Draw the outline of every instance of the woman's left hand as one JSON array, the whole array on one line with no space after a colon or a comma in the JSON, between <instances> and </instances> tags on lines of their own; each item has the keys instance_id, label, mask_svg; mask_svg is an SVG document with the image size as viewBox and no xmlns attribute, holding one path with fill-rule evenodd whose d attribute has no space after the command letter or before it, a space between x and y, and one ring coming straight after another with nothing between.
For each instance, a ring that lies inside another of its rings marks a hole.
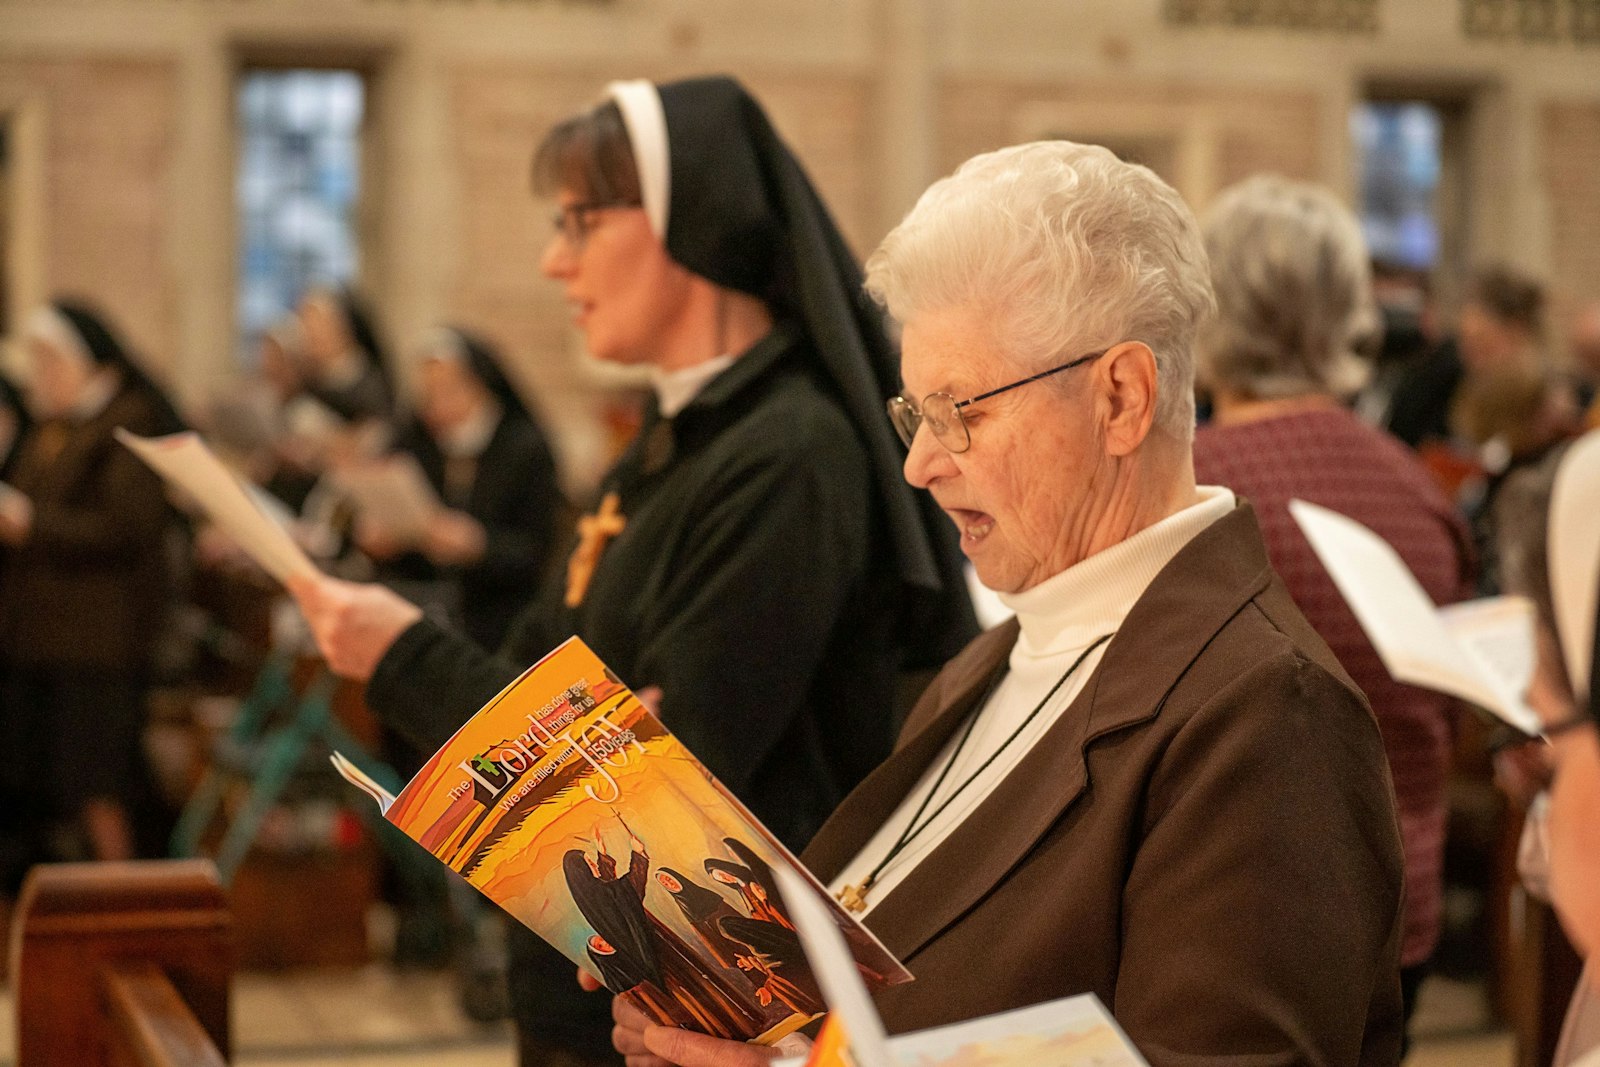
<instances>
[{"instance_id":1,"label":"woman's left hand","mask_svg":"<svg viewBox=\"0 0 1600 1067\"><path fill-rule=\"evenodd\" d=\"M627 1067L764 1067L782 1054L776 1050L713 1037L655 1024L621 997L613 1000L613 1044L626 1058Z\"/></svg>"}]
</instances>

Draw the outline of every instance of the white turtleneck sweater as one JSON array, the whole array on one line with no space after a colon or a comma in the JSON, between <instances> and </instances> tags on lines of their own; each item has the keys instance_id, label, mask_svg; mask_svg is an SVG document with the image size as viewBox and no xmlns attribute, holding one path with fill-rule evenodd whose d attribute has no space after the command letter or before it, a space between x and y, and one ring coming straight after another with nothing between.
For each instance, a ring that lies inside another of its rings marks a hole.
<instances>
[{"instance_id":1,"label":"white turtleneck sweater","mask_svg":"<svg viewBox=\"0 0 1600 1067\"><path fill-rule=\"evenodd\" d=\"M1103 636L1113 635L1160 570L1196 535L1236 507L1234 494L1223 487L1199 487L1197 502L1021 593L999 597L1018 618L1020 634L1010 654L1008 672L983 707L958 758L921 818L925 820L1016 731L1081 655ZM1020 733L980 775L882 870L867 896L867 911L877 905L999 785L1072 703L1100 663L1105 644L1091 651ZM836 893L847 885L859 885L896 843L957 747L963 730L958 730L916 786L855 859L845 866L830 888Z\"/></svg>"}]
</instances>

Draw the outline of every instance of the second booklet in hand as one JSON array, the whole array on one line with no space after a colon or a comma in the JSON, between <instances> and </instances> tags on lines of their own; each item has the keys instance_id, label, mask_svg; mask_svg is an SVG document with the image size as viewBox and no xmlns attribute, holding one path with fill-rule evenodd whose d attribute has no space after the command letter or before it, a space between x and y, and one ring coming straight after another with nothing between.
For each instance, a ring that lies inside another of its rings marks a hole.
<instances>
[{"instance_id":1,"label":"second booklet in hand","mask_svg":"<svg viewBox=\"0 0 1600 1067\"><path fill-rule=\"evenodd\" d=\"M533 666L470 719L394 797L340 755L333 760L343 775L377 799L387 819L556 948L658 1022L732 1039L772 1043L824 1012L824 1002L773 869L790 867L823 891L790 854L660 722L584 643L573 637ZM830 901L830 909L869 988L909 981L911 976L873 935Z\"/></svg>"}]
</instances>

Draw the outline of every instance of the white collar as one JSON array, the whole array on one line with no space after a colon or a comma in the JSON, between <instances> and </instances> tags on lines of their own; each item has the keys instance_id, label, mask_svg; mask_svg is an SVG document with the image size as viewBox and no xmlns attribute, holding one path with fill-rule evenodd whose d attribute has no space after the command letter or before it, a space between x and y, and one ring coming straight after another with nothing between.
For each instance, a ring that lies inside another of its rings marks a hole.
<instances>
[{"instance_id":1,"label":"white collar","mask_svg":"<svg viewBox=\"0 0 1600 1067\"><path fill-rule=\"evenodd\" d=\"M502 412L498 404L491 402L482 405L461 424L445 432L436 439L440 449L447 457L457 459L478 457L483 453L501 421Z\"/></svg>"},{"instance_id":2,"label":"white collar","mask_svg":"<svg viewBox=\"0 0 1600 1067\"><path fill-rule=\"evenodd\" d=\"M653 367L650 371L651 381L658 398L661 414L668 419L674 417L686 407L709 383L732 365L737 357L730 355L722 355L678 370L668 371Z\"/></svg>"},{"instance_id":3,"label":"white collar","mask_svg":"<svg viewBox=\"0 0 1600 1067\"><path fill-rule=\"evenodd\" d=\"M1013 656L1044 657L1085 647L1097 637L1116 630L1162 568L1195 536L1236 507L1234 492L1223 487L1203 486L1197 488L1198 501L1021 593L1000 594L1000 600L1017 615L1021 630Z\"/></svg>"}]
</instances>

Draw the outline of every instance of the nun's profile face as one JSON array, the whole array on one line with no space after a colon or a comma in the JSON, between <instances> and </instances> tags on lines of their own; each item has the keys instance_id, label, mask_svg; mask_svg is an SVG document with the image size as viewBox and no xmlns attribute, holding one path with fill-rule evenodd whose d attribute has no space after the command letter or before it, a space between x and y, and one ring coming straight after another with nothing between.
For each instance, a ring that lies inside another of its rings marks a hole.
<instances>
[{"instance_id":1,"label":"nun's profile face","mask_svg":"<svg viewBox=\"0 0 1600 1067\"><path fill-rule=\"evenodd\" d=\"M50 341L40 338L31 338L26 346L31 364L30 400L37 414L43 418L52 418L64 415L72 409L99 371L95 364L78 354L65 351Z\"/></svg>"},{"instance_id":2,"label":"nun's profile face","mask_svg":"<svg viewBox=\"0 0 1600 1067\"><path fill-rule=\"evenodd\" d=\"M546 276L561 282L577 328L583 332L590 355L599 360L622 364L649 364L660 358L673 335L682 328L691 277L688 271L673 261L652 231L644 208L620 206L591 208L575 190L562 189L557 202L566 222L546 247L540 266Z\"/></svg>"}]
</instances>

